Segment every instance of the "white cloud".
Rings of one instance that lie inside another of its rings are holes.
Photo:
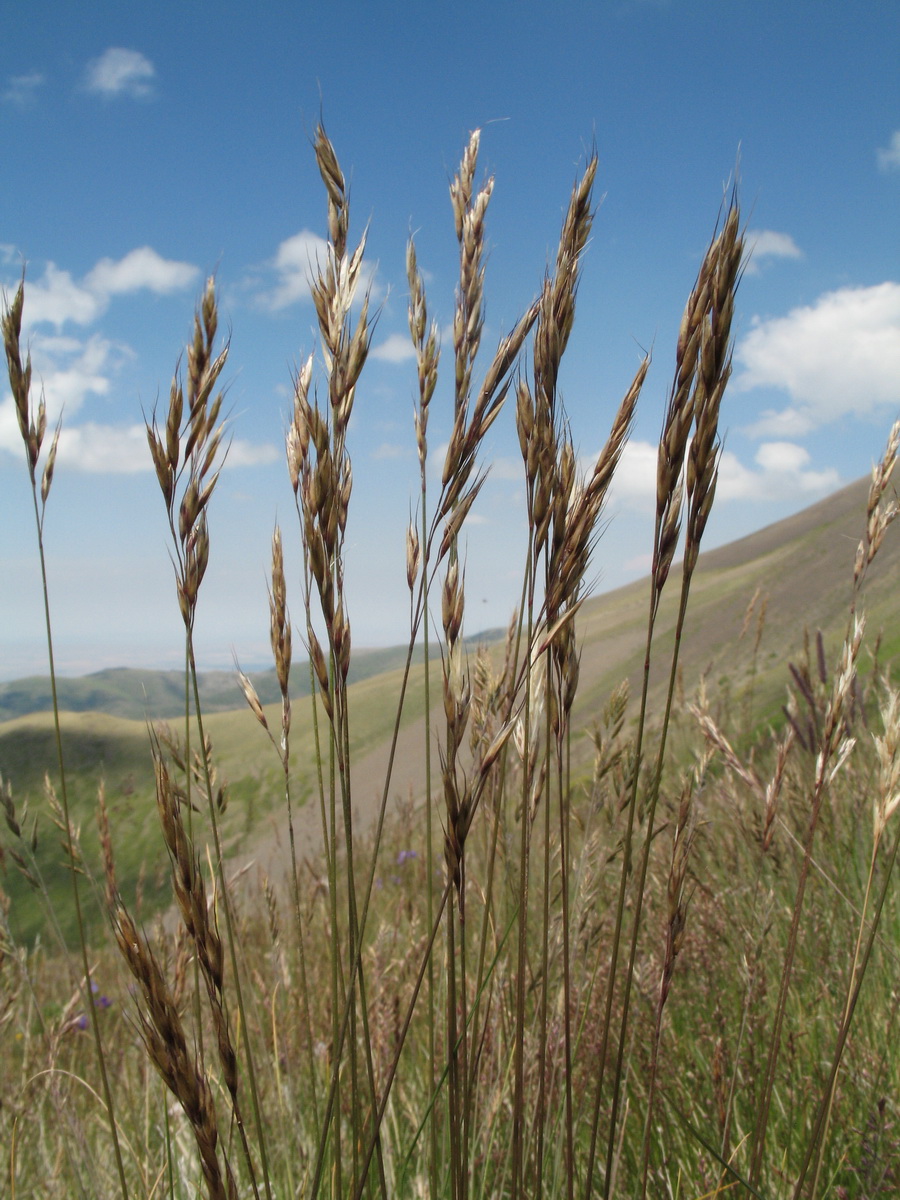
[[[74,281],[70,273],[60,269],[52,262],[48,262],[41,278],[37,281],[26,280],[25,295],[25,319],[29,325],[52,324],[59,328],[68,321],[81,325],[90,324],[100,316],[105,306],[104,299]]]
[[[151,464],[145,429],[143,424],[119,427],[88,422],[79,426],[67,425],[64,419],[60,437],[58,455],[60,467],[75,469],[90,473],[132,474],[150,470]]]
[[[41,339],[34,342],[34,375],[45,391],[49,422],[54,422],[63,411],[73,415],[79,410],[88,396],[107,396],[110,388],[109,375],[121,362],[121,350],[102,337],[93,334],[85,343],[72,339]]]
[[[272,265],[278,276],[278,282],[274,290],[266,299],[268,306],[277,310],[302,299],[309,299],[309,288],[313,280],[318,260],[324,263],[327,253],[327,241],[308,230],[302,231],[279,243]]]
[[[103,55],[89,63],[85,75],[85,85],[88,91],[110,97],[123,95],[135,98],[146,97],[152,93],[152,83],[156,74],[154,65],[145,56],[134,50],[115,47],[106,50]]]
[[[259,297],[265,306],[276,311],[302,300],[310,300],[310,286],[317,272],[317,265],[327,263],[328,244],[323,238],[305,229],[281,242],[268,266],[274,269],[278,278],[275,288]],[[360,273],[357,300],[373,285],[375,266],[364,262]]]
[[[26,107],[34,101],[37,91],[45,82],[45,77],[41,72],[33,71],[26,74],[10,76],[5,89],[2,94],[2,100],[22,108]]]
[[[757,388],[775,388],[788,394],[792,405],[780,412],[770,411],[747,431],[759,436],[789,433],[796,435],[849,415],[866,415],[883,406],[900,404],[900,283],[888,282],[870,287],[846,288],[821,295],[813,305],[792,309],[785,317],[757,319],[735,351],[735,359],[741,370],[735,375],[733,386],[742,393]]]
[[[120,474],[134,474],[152,471],[152,462],[148,448],[146,431],[143,423],[126,426],[117,426],[87,422],[78,426],[68,426],[64,419],[59,441],[58,460],[61,467],[89,473]],[[254,466],[271,462],[280,457],[280,451],[272,444],[255,445],[235,439],[229,446],[226,462],[229,467]]]
[[[52,431],[61,415],[63,419],[58,451],[59,464],[72,470],[97,473],[126,474],[152,470],[144,423],[126,425],[89,421],[78,422],[79,413],[91,397],[109,398],[112,391],[112,378],[122,361],[133,352],[95,333],[85,340],[70,336],[37,334],[29,339],[33,365],[32,404],[35,409],[43,393],[46,402],[48,431],[43,449],[49,448]],[[254,444],[236,438],[229,445],[227,460],[230,467],[254,466],[280,460],[283,450],[270,443]],[[5,388],[0,397],[0,450],[20,459],[23,449],[14,402]],[[32,300],[30,291],[26,299],[26,310]]]
[[[771,437],[776,439],[802,437],[810,431],[810,423],[808,417],[795,408],[788,408],[783,410],[765,409],[759,420],[743,427],[743,432],[752,437]]]
[[[810,456],[804,447],[789,442],[768,442],[760,445],[755,456],[759,470],[753,470],[744,466],[732,452],[725,450],[721,458],[716,495],[717,501],[740,500],[773,501],[827,493],[836,489],[841,483],[839,472],[832,468],[814,470],[810,468]]]
[[[880,171],[888,171],[900,169],[900,130],[895,130],[892,135],[888,147],[877,149],[877,160]]]
[[[167,294],[190,286],[198,277],[199,269],[191,264],[165,259],[150,247],[145,246],[127,253],[121,260],[103,259],[80,282],[76,282],[68,271],[59,269],[54,262],[48,262],[40,279],[26,282],[25,318],[30,326],[51,323],[58,329],[68,322],[84,326],[92,323],[105,312],[111,296],[145,289],[157,294]]]
[[[738,499],[764,501],[805,497],[813,493],[824,494],[837,488],[842,481],[836,469],[813,470],[810,466],[810,455],[805,448],[789,441],[771,441],[759,445],[755,457],[756,469],[746,467],[732,451],[724,450],[721,457],[716,496],[719,502]],[[633,510],[653,512],[656,493],[657,445],[646,441],[634,440],[626,444],[610,492],[610,504]]]
[[[656,444],[640,440],[630,440],[624,445],[618,467],[612,483],[610,495],[613,502],[630,501],[650,501],[655,503],[656,491],[658,448]]]
[[[489,469],[489,478],[492,482],[509,481],[521,484],[525,479],[523,459],[497,455],[485,464]]]
[[[372,458],[376,460],[394,460],[409,457],[412,452],[411,448],[401,445],[386,442],[380,444],[372,453]]]
[[[36,407],[43,392],[46,401],[48,426],[52,428],[64,412],[68,418],[77,414],[88,396],[106,396],[110,389],[109,374],[116,366],[115,347],[108,341],[96,335],[84,342],[69,338],[34,338],[31,347],[33,365],[32,404]],[[13,400],[8,391],[0,407],[0,448],[16,455],[22,454],[22,444]]]
[[[62,468],[89,473],[114,474],[132,474],[152,471],[152,462],[148,448],[145,426],[141,423],[126,426],[89,422],[73,425],[68,419],[77,408],[76,404],[64,412],[58,448],[58,462]],[[236,439],[229,444],[226,462],[229,468],[249,467],[268,464],[281,458],[281,449],[269,443],[255,444]],[[0,450],[5,450],[17,457],[24,453],[13,402],[10,396],[0,407]],[[45,452],[49,445],[55,423],[48,413],[48,431],[44,445]],[[54,410],[59,410],[56,394],[47,389],[48,410],[52,397]],[[98,390],[107,391],[108,386]]]
[[[393,333],[386,340],[371,350],[371,357],[391,363],[402,363],[414,358],[416,354],[415,348],[410,337],[397,333]]]
[[[235,439],[230,442],[227,457],[227,465],[234,467],[249,467],[263,465],[283,459],[283,447],[268,443],[250,443],[240,439]]]
[[[750,255],[745,269],[747,274],[759,274],[761,260],[769,258],[781,258],[798,259],[803,257],[802,252],[789,234],[768,230],[747,230],[746,241],[750,249]]]
[[[148,245],[131,251],[118,261],[107,258],[101,259],[85,278],[85,283],[89,290],[97,294],[106,296],[132,292],[145,288],[157,294],[167,294],[190,286],[199,274],[198,268],[188,263],[164,259]]]

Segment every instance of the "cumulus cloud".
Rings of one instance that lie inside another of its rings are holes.
[[[239,439],[233,439],[229,444],[227,459],[228,465],[232,467],[249,467],[269,464],[283,459],[283,447],[270,443],[252,443]]]
[[[115,424],[88,419],[83,411],[91,399],[108,399],[112,397],[114,376],[125,360],[133,356],[131,349],[95,333],[82,339],[68,334],[48,334],[37,328],[27,339],[32,359],[32,404],[36,407],[42,394],[46,400],[48,431],[44,449],[49,449],[51,429],[63,418],[58,454],[60,464],[74,470],[98,473],[125,474],[152,470],[143,423]],[[40,283],[27,285],[26,314],[30,325],[88,324],[102,314],[110,296],[144,288],[159,293],[182,287],[196,277],[196,268],[169,262],[145,247],[117,262],[103,259],[80,285],[50,263]],[[232,467],[254,466],[280,460],[283,450],[269,443],[254,444],[236,439],[229,444],[227,460]],[[20,458],[23,452],[14,401],[6,387],[0,393],[0,452]]]
[[[90,473],[134,474],[150,470],[146,432],[143,425],[120,427],[89,422],[77,426],[67,425],[64,421],[59,441],[58,460],[60,465]]]
[[[394,443],[383,442],[371,452],[374,460],[394,460],[409,457],[412,452],[411,448]]]
[[[277,280],[273,289],[260,295],[261,302],[270,309],[277,311],[298,301],[310,299],[310,286],[316,275],[318,263],[323,265],[327,262],[328,244],[324,239],[309,230],[305,229],[281,242],[274,257],[267,266],[275,272]],[[357,298],[371,287],[374,279],[374,266],[364,263],[361,271]]]
[[[148,472],[153,468],[148,450],[146,430],[143,424],[117,425],[88,421],[78,424],[70,421],[79,405],[75,402],[64,411],[58,447],[58,463],[65,468],[88,473],[113,474],[132,474]],[[281,459],[281,449],[270,443],[253,444],[237,438],[228,445],[227,466],[234,468],[264,465]],[[20,458],[23,450],[12,396],[0,403],[0,449]],[[48,379],[46,391],[48,410],[52,407],[58,416],[52,421],[48,413],[48,430],[54,427],[58,418],[60,393],[56,391],[57,379],[52,390]],[[109,389],[108,380],[93,380],[90,390],[105,394]],[[49,431],[44,446],[45,452],[49,447],[50,435]]]
[[[646,441],[634,439],[626,442],[621,455],[619,465],[612,483],[610,497],[614,501],[638,502],[642,507],[644,502],[655,503],[657,472],[657,445]]]
[[[27,284],[26,317],[30,325],[53,324],[59,329],[68,322],[83,326],[91,324],[105,312],[111,296],[147,289],[155,294],[166,294],[189,287],[198,277],[199,269],[191,264],[162,258],[154,249],[145,246],[127,253],[121,260],[103,259],[78,283],[69,272],[58,268],[54,262],[48,262],[41,277]]]
[[[308,230],[303,230],[281,242],[270,265],[275,269],[278,280],[273,291],[263,298],[266,304],[274,310],[283,308],[299,300],[309,298],[309,289],[314,277],[317,262],[324,262],[327,254],[327,241]]]
[[[188,263],[163,259],[152,247],[144,246],[130,252],[117,262],[106,257],[96,264],[85,280],[88,289],[97,294],[105,296],[128,293],[146,288],[157,294],[166,294],[189,287],[197,278],[198,268]]]
[[[747,431],[756,436],[798,436],[812,429],[850,415],[864,416],[886,406],[896,407],[900,401],[900,283],[888,282],[871,287],[845,288],[823,294],[814,304],[794,309],[783,317],[754,320],[753,326],[734,352],[739,369],[732,384],[737,391],[746,392],[756,388],[773,388],[786,393],[792,403],[781,411],[769,410]]]
[[[7,85],[2,94],[3,101],[24,109],[34,101],[38,90],[45,83],[45,77],[41,72],[33,71],[25,74],[10,76],[7,81]]]
[[[111,46],[98,58],[88,64],[85,75],[85,85],[88,91],[108,97],[125,96],[135,98],[148,97],[152,92],[152,85],[156,72],[153,63],[138,51]]]
[[[33,363],[32,402],[36,405],[42,392],[46,400],[48,426],[54,426],[64,411],[67,417],[75,416],[89,396],[106,396],[110,388],[109,376],[121,360],[122,350],[96,334],[85,342],[72,338],[34,338],[30,347]],[[12,396],[8,392],[0,406],[0,448],[16,455],[22,454],[22,443]]]
[[[791,442],[767,442],[760,445],[755,456],[758,471],[743,465],[734,453],[726,450],[722,455],[716,494],[717,501],[740,500],[772,501],[825,494],[836,489],[841,483],[839,472],[832,468],[816,470],[810,466],[810,455],[805,448]]]
[[[98,318],[105,307],[104,298],[93,293],[87,288],[75,282],[69,272],[58,268],[54,262],[48,262],[42,275],[37,281],[28,280],[27,287],[26,319],[30,325],[53,324],[59,329],[67,322],[83,325],[90,324]]]
[[[64,410],[70,414],[76,414],[89,396],[107,396],[110,387],[109,375],[117,370],[129,353],[126,349],[99,335],[93,335],[85,341],[66,337],[33,338],[32,343],[34,377],[45,390],[49,422],[55,421]]]
[[[808,451],[795,443],[784,440],[761,443],[755,454],[755,468],[744,465],[732,451],[726,449],[722,452],[716,495],[717,503],[737,500],[766,501],[808,497],[833,491],[841,484],[839,472],[831,468],[813,469]],[[625,508],[651,512],[655,504],[657,460],[657,445],[646,441],[634,440],[626,444],[610,492],[611,503]]]
[[[892,135],[888,146],[877,150],[877,160],[879,169],[886,172],[900,169],[900,130],[895,130]]]
[[[143,424],[120,426],[90,422],[79,425],[67,425],[64,420],[58,446],[58,460],[61,466],[88,473],[119,474],[134,474],[148,472],[153,468],[148,450],[146,430]],[[280,451],[272,444],[255,445],[235,439],[229,446],[226,463],[232,467],[254,466],[271,462],[280,457]]]
[[[390,335],[386,340],[371,350],[371,357],[391,363],[403,363],[415,357],[416,352],[410,337],[396,333]]]
[[[768,230],[747,230],[746,241],[751,253],[745,269],[747,274],[751,275],[760,273],[761,265],[764,259],[778,258],[797,259],[802,258],[802,252],[789,234]]]
[[[523,483],[525,478],[522,458],[514,458],[498,455],[485,464],[489,469],[489,477],[492,482],[498,482],[503,481],[508,482]],[[440,466],[443,467],[443,458]]]

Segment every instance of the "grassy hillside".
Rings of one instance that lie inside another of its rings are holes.
[[[784,698],[788,662],[802,654],[804,629],[824,632],[827,651],[836,653],[845,630],[856,548],[864,528],[868,481],[863,478],[802,512],[733,543],[701,555],[694,579],[686,634],[680,661],[685,688],[693,688],[706,671],[712,686],[727,677],[731,689],[741,690],[755,671],[753,686],[759,707],[765,712]],[[580,702],[601,703],[608,690],[626,676],[636,685],[643,663],[648,585],[641,581],[590,601],[580,613],[580,634],[583,644]],[[888,537],[868,578],[865,603],[871,633],[882,630],[882,654],[889,658],[900,650],[900,613],[895,584],[900,563],[900,544]],[[658,626],[661,648],[673,636],[676,598],[673,587],[663,601]],[[758,658],[752,653],[762,603],[766,604]],[[756,596],[756,602],[742,638],[747,610]]]

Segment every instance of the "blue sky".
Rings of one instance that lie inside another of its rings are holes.
[[[52,422],[63,409],[63,434],[45,528],[59,666],[70,673],[114,665],[172,666],[181,660],[182,635],[167,549],[165,516],[143,435],[142,416],[165,398],[207,274],[215,273],[231,349],[226,373],[233,445],[210,511],[211,561],[200,599],[196,636],[202,665],[265,664],[268,630],[266,579],[273,522],[283,523],[293,608],[300,613],[298,537],[283,452],[292,371],[316,345],[305,270],[325,231],[325,205],[310,142],[321,113],[351,187],[351,237],[369,224],[368,256],[380,315],[350,430],[355,484],[346,546],[354,644],[377,645],[405,639],[404,533],[418,483],[411,413],[416,373],[407,343],[405,243],[414,230],[431,311],[443,329],[451,320],[457,256],[447,188],[471,129],[482,129],[480,168],[496,180],[488,216],[487,343],[497,341],[536,294],[554,250],[569,190],[593,143],[599,151],[598,210],[560,389],[582,454],[596,454],[645,346],[654,357],[593,568],[600,590],[634,579],[647,569],[655,451],[681,312],[737,161],[744,212],[756,252],[739,291],[734,378],[722,413],[727,440],[709,546],[731,540],[801,508],[870,470],[900,405],[900,5],[877,3],[657,0],[370,3],[75,5],[34,0],[5,14],[0,120],[4,185],[0,216],[0,282],[10,297],[25,264],[27,335]],[[10,394],[0,387],[0,678],[42,672],[46,664],[30,492]],[[467,629],[504,624],[518,594],[524,533],[521,472],[511,410],[490,431],[491,471],[467,538]],[[435,451],[449,433],[452,398],[446,366],[428,429]]]

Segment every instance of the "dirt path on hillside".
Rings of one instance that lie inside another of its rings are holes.
[[[261,871],[277,884],[288,882],[290,877],[290,838],[286,811],[283,805],[267,817],[249,853],[229,856],[229,878],[247,875],[256,881]],[[424,774],[423,761],[424,719],[417,719],[401,730],[395,752],[387,810],[388,818],[395,816],[398,811],[420,813],[424,795]],[[374,830],[380,811],[389,762],[390,744],[385,742],[358,758],[351,766],[352,812],[355,839],[364,839]],[[313,798],[294,811],[294,832],[298,866],[307,862],[317,873],[323,844],[322,818],[318,800]],[[422,842],[422,832],[410,829],[411,841]]]

